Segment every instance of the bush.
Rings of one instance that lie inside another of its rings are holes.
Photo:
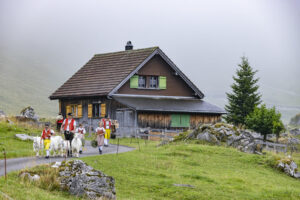
[[[281,132],[285,130],[283,123],[280,118],[281,118],[281,114],[280,113],[276,111],[275,107],[268,109],[264,103],[261,107],[256,107],[253,112],[248,115],[246,119],[246,125],[248,128],[260,133],[264,136],[264,140],[266,140],[266,138],[267,134],[271,134],[273,133],[277,135],[277,139]]]

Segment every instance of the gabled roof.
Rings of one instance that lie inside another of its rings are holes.
[[[108,95],[111,96],[123,85],[142,67],[155,55],[159,54],[178,74],[195,92],[200,98],[204,97],[203,93],[189,80],[167,56],[157,47],[152,47],[150,48],[131,50],[101,54],[97,54],[90,60],[59,88],[48,98],[53,99],[67,98],[80,97],[91,97]]]
[[[222,109],[212,104],[206,102],[200,99],[182,99],[160,98],[156,98],[134,97],[129,97],[113,96],[113,100],[114,99],[120,103],[138,111],[164,112],[170,112],[195,113],[218,114],[225,114],[226,112]]]

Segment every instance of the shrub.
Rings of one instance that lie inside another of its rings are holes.
[[[281,118],[281,114],[280,113],[276,111],[275,107],[268,109],[264,103],[261,107],[256,107],[253,112],[248,115],[246,119],[246,125],[248,128],[260,133],[264,136],[264,140],[266,140],[266,138],[267,134],[271,134],[273,133],[277,135],[277,139],[281,132],[285,130],[283,123],[280,118]]]

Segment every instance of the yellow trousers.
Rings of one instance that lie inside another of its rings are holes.
[[[110,139],[110,135],[111,131],[110,129],[105,129],[106,133],[105,131],[105,139]]]
[[[45,139],[44,142],[44,148],[47,150],[49,150],[50,146],[50,139]]]

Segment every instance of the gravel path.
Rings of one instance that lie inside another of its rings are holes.
[[[57,161],[62,161],[66,158],[59,157],[54,157],[56,158],[50,157],[49,159],[45,159],[44,157],[24,157],[20,158],[15,158],[7,159],[7,172],[15,171],[16,170],[20,170],[24,168],[30,168],[35,166],[41,164],[49,163]],[[82,153],[84,154],[80,154],[80,157],[99,155],[98,148],[95,148],[91,147],[90,142],[86,140],[86,150]],[[112,154],[117,152],[117,145],[113,145],[111,144],[107,147],[103,147],[103,154]],[[120,145],[119,148],[118,152],[121,153],[130,151],[134,150],[134,148]],[[0,160],[0,176],[4,176],[4,160]]]

